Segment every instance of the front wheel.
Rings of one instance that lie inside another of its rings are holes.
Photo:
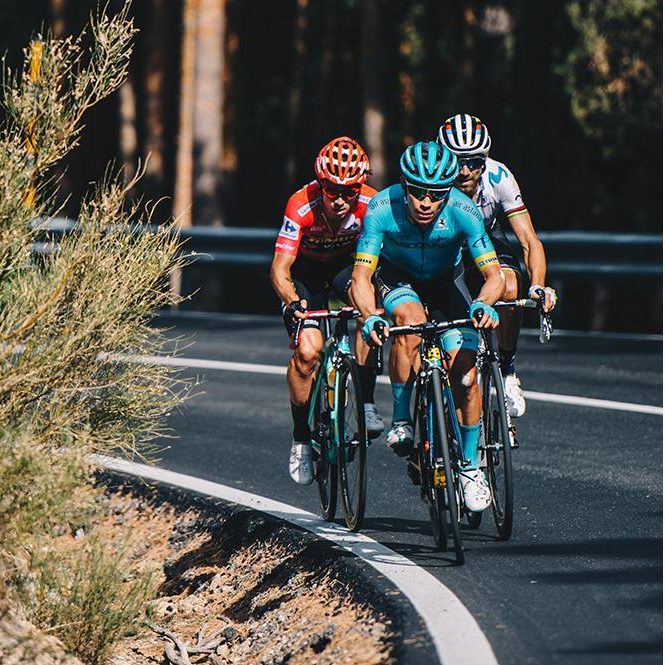
[[[325,374],[323,368],[326,364],[322,363],[319,376],[315,382],[310,400],[314,400],[313,409],[313,423],[311,429],[311,433],[319,448],[318,458],[314,460],[316,478],[319,496],[320,513],[326,521],[333,521],[335,517],[337,498],[337,476],[335,460],[336,449],[333,440],[331,416],[327,395],[328,390]]]
[[[359,371],[355,360],[348,356],[343,356],[337,375],[336,394],[337,414],[338,458],[339,481],[346,525],[349,530],[356,531],[360,529],[364,517],[366,496],[366,467],[367,439],[364,409]]]
[[[508,540],[512,534],[513,522],[513,483],[512,454],[503,381],[498,364],[495,360],[486,370],[482,378],[483,394],[483,428],[488,480],[492,498],[492,511],[497,532],[500,540]]]
[[[440,522],[439,531],[443,534],[450,534],[455,551],[457,565],[462,565],[465,559],[460,522],[460,513],[457,489],[457,475],[453,472],[449,447],[449,442],[452,435],[452,429],[446,421],[446,413],[444,409],[442,380],[438,372],[434,370],[430,387],[430,397],[434,412],[435,425],[432,431],[433,460],[434,464],[432,488],[434,500],[429,508],[433,519],[435,513]],[[454,409],[449,415],[456,418]]]

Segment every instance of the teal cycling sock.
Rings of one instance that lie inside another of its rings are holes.
[[[404,384],[392,383],[393,401],[393,423],[400,421],[411,421],[411,412],[410,405],[414,382]]]
[[[462,451],[465,459],[469,461],[468,465],[463,468],[466,470],[478,469],[478,444],[480,429],[480,422],[475,425],[460,425],[462,440]]]

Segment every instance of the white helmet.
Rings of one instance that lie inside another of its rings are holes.
[[[447,147],[459,157],[474,156],[478,155],[487,156],[491,146],[491,140],[487,128],[478,117],[467,114],[458,114],[445,120],[439,129],[438,136],[438,141]]]

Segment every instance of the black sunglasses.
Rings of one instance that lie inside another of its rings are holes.
[[[407,192],[418,200],[424,200],[425,197],[429,196],[432,201],[435,202],[441,201],[447,197],[452,187],[448,187],[443,189],[430,189],[419,187],[414,185],[406,184]]]
[[[485,157],[469,157],[467,158],[458,158],[458,163],[461,170],[465,166],[471,171],[481,168],[485,165]]]

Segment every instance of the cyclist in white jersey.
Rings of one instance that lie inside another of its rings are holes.
[[[438,140],[458,156],[461,169],[455,185],[474,201],[482,214],[486,230],[493,242],[506,282],[503,300],[520,298],[525,279],[520,262],[506,236],[500,218],[500,212],[505,215],[523,250],[524,262],[530,281],[527,296],[538,299],[537,290],[543,289],[545,293],[545,309],[550,312],[556,304],[557,297],[554,289],[544,286],[546,274],[546,259],[543,246],[536,233],[516,180],[506,165],[488,157],[491,141],[487,128],[477,117],[466,114],[458,114],[447,119],[439,129]],[[515,372],[515,358],[518,338],[522,323],[522,308],[501,308],[498,332],[501,366],[505,379],[505,390],[511,417],[518,417],[524,414],[526,406],[520,380]],[[479,286],[474,284],[478,277],[471,267],[466,272],[468,286],[473,295]],[[465,260],[467,266],[473,264]]]

